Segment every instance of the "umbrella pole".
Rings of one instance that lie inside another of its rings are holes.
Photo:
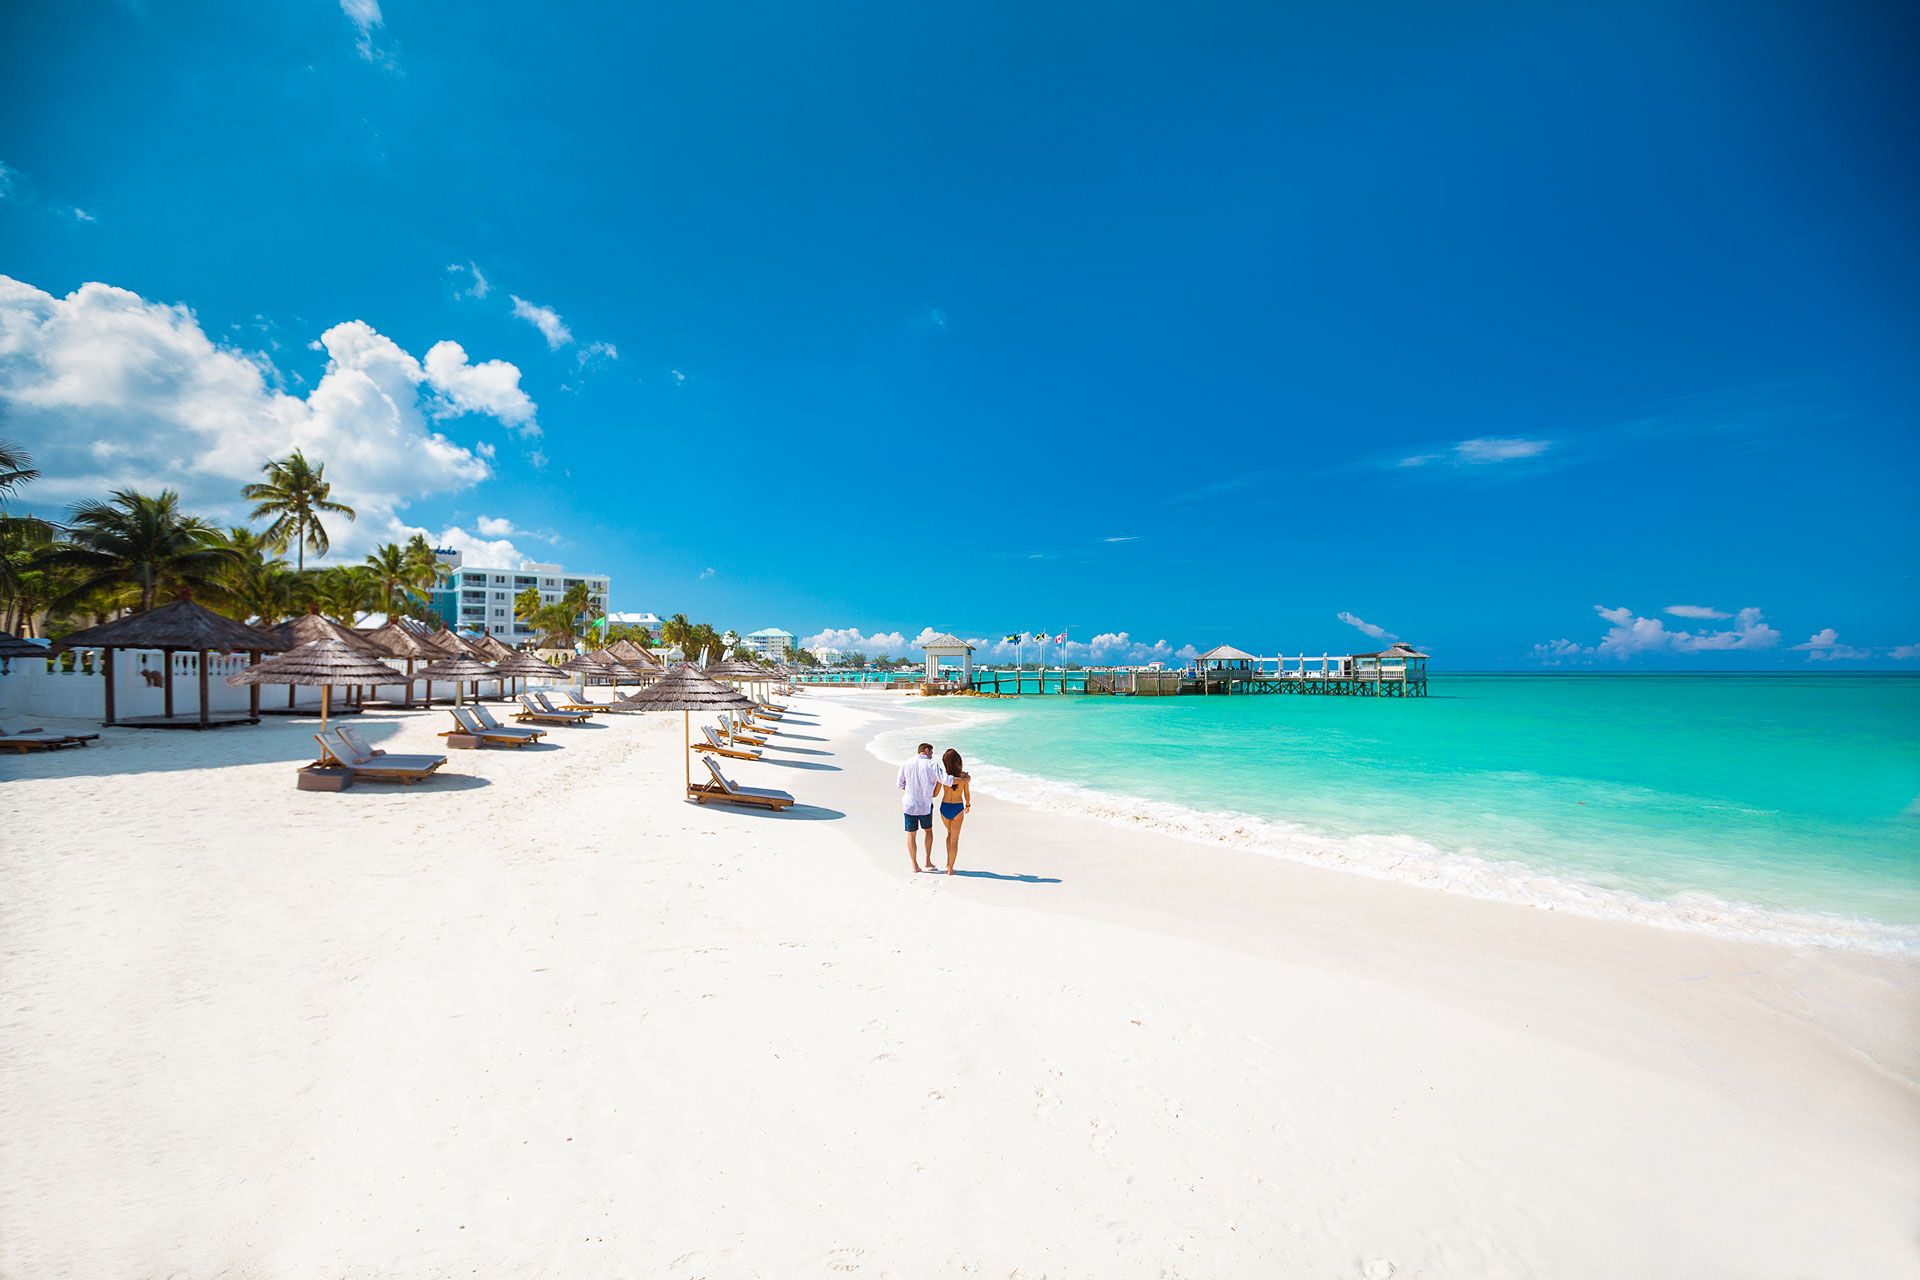
[[[323,736],[327,731],[328,714],[330,709],[330,685],[323,685],[321,702],[322,718],[321,732]],[[290,692],[292,687],[290,684]]]
[[[690,713],[683,708],[683,773],[687,789],[691,790],[690,763]]]

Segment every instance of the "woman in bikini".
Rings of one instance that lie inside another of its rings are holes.
[[[947,875],[954,874],[961,828],[971,807],[970,776],[964,771],[962,758],[956,750],[949,748],[942,755],[942,769],[952,780],[952,785],[942,784],[939,788],[939,811],[946,828]]]

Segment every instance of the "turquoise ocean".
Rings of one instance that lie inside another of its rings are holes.
[[[942,744],[960,748],[981,792],[1083,813],[1090,821],[1152,827],[1354,872],[1536,906],[1783,942],[1920,953],[1920,678],[1901,675],[1435,675],[1428,699],[1273,696],[1136,698],[1036,696],[995,700],[946,699],[930,706],[958,718]],[[890,759],[904,744],[887,734],[873,748]]]

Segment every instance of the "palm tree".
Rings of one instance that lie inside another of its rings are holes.
[[[432,589],[438,582],[442,573],[439,557],[423,534],[415,533],[406,545],[405,554],[408,561],[417,571],[419,584],[423,590]]]
[[[343,514],[350,522],[356,517],[352,507],[330,500],[331,484],[324,479],[324,464],[310,464],[298,449],[283,460],[266,462],[262,469],[268,482],[244,485],[241,496],[256,503],[251,519],[273,518],[267,533],[282,550],[291,545],[297,549],[297,568],[304,572],[304,551],[310,548],[323,557],[330,548],[329,536],[319,517],[322,513]]]
[[[264,627],[289,616],[295,610],[294,589],[296,580],[269,537],[243,527],[233,527],[226,531],[223,540],[233,559],[221,575],[218,592],[226,611],[242,619],[255,616]]]
[[[410,550],[392,542],[379,547],[365,559],[363,567],[371,573],[379,585],[381,608],[391,615],[398,615],[420,601],[433,580],[435,569],[422,563]]]
[[[352,626],[357,615],[381,607],[381,584],[377,575],[364,566],[335,566],[314,571],[304,575],[308,597],[326,615],[347,626]]]
[[[67,526],[66,538],[43,556],[44,564],[76,571],[56,603],[69,603],[93,592],[106,592],[117,606],[135,602],[141,611],[152,608],[161,589],[213,588],[234,557],[216,528],[200,518],[180,512],[177,492],[168,489],[155,496],[119,489],[108,502],[85,503],[75,508]]]
[[[0,500],[11,497],[19,485],[40,477],[40,472],[34,468],[30,454],[17,443],[0,438]]]
[[[660,644],[668,648],[679,648],[684,655],[692,656],[692,645],[694,637],[694,628],[687,616],[683,613],[676,613],[662,623],[660,630]]]

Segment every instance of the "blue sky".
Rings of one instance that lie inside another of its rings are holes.
[[[1914,477],[1920,458],[1920,104],[1902,58],[1919,34],[1912,11],[1886,5],[1334,6],[547,6],[314,0],[305,4],[6,6],[0,31],[0,429],[39,453],[50,479],[28,494],[49,510],[117,484],[172,485],[217,515],[258,459],[303,444],[363,509],[346,549],[408,529],[615,575],[615,605],[851,639],[873,648],[931,627],[983,638],[1047,628],[1114,658],[1226,641],[1266,652],[1365,647],[1347,617],[1429,647],[1444,666],[1889,666],[1920,653]]]

